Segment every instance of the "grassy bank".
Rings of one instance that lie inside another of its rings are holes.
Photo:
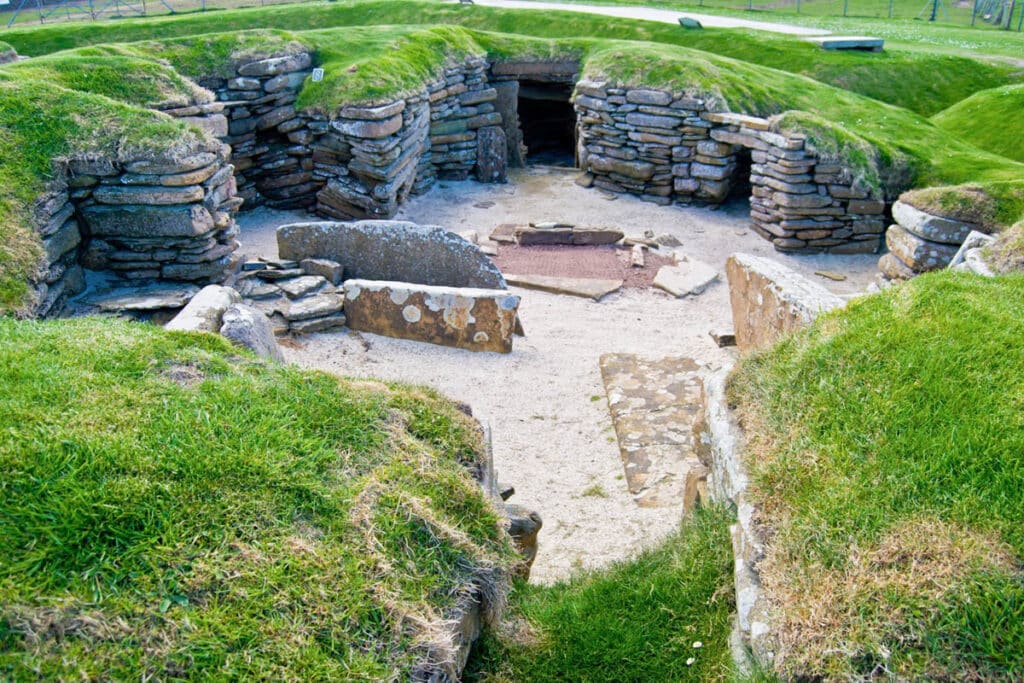
[[[479,585],[494,590],[509,552],[498,518],[465,468],[478,462],[481,446],[476,427],[450,403],[423,389],[353,381],[262,363],[210,335],[170,334],[152,326],[97,319],[39,323],[0,320],[0,464],[5,472],[0,491],[0,679],[165,679],[382,680],[408,676],[415,667],[445,655],[437,634],[459,596]]]
[[[982,91],[973,95],[932,117],[932,121],[940,127],[982,149],[1024,163],[1024,137],[1020,133],[1024,128],[1024,84]]]
[[[4,38],[24,54],[37,55],[95,44],[171,38],[198,34],[259,28],[304,31],[314,26],[321,28],[354,26],[412,24],[451,24],[473,29],[561,39],[579,37],[654,42],[702,50],[806,76],[929,116],[948,107],[973,92],[1021,81],[1018,67],[952,55],[891,49],[881,54],[825,52],[802,40],[787,36],[739,30],[682,31],[678,26],[566,12],[528,12],[411,1],[385,1],[351,2],[311,3],[146,19],[126,19],[115,22],[78,22],[5,31]]]
[[[882,294],[850,302],[846,309],[820,319],[812,328],[744,360],[730,382],[730,398],[738,406],[749,440],[747,461],[760,514],[770,538],[767,557],[760,567],[762,582],[777,616],[780,675],[842,680],[870,678],[881,673],[903,680],[1018,680],[1024,673],[1024,538],[1019,493],[1024,487],[1024,398],[1019,373],[1024,364],[1024,276],[989,279],[945,272],[922,276]]]
[[[580,574],[572,580],[552,586],[519,585],[511,598],[508,620],[500,632],[486,634],[471,664],[467,680],[495,683],[527,681],[573,681],[597,683],[605,681],[711,681],[731,679],[732,667],[728,643],[733,608],[732,567],[728,530],[730,516],[722,509],[701,510],[663,543],[637,558],[602,570]]]

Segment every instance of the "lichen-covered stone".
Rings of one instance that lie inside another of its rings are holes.
[[[510,353],[520,298],[504,290],[429,286],[394,281],[346,280],[345,285],[345,311],[349,328],[389,336],[473,350]]]

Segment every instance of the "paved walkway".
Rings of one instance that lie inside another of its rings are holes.
[[[685,16],[699,21],[706,28],[740,28],[758,30],[798,36],[829,35],[831,31],[787,24],[749,20],[730,17],[657,9],[640,6],[627,6],[593,5],[546,2],[530,0],[474,0],[474,4],[512,9],[557,10],[595,14],[622,18],[646,20],[676,25],[680,17]]]

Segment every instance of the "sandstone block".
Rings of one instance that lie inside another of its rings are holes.
[[[678,298],[702,293],[708,285],[718,278],[717,270],[709,265],[698,261],[686,259],[673,266],[664,266],[660,268],[653,283],[657,287]]]
[[[807,279],[773,260],[748,254],[736,253],[727,258],[726,271],[730,288],[730,299],[737,344],[740,350],[745,352],[768,345],[781,336],[810,324],[820,313],[843,306],[843,301],[820,285]]]
[[[302,270],[308,275],[315,275],[323,278],[332,285],[338,285],[343,279],[345,270],[343,265],[329,259],[310,258],[304,259],[299,264]]]
[[[201,186],[174,187],[154,186],[125,186],[105,185],[97,188],[93,193],[93,198],[101,204],[122,205],[131,204],[154,205],[168,205],[189,204],[201,201],[205,194]]]
[[[117,206],[94,205],[83,208],[82,214],[93,236],[110,236],[148,238],[165,237],[192,237],[206,233],[214,228],[214,220],[208,210],[200,206],[139,206],[135,205]]]
[[[345,312],[350,328],[398,338],[409,339],[477,351],[510,352],[520,298],[504,290],[442,287],[396,282],[361,280],[348,280],[345,284]]]
[[[299,53],[299,54],[266,59],[242,65],[238,70],[240,76],[250,77],[273,76],[288,72],[304,70],[311,66],[311,56],[307,53]]]
[[[402,128],[403,119],[401,115],[395,115],[383,120],[338,119],[331,122],[331,126],[340,133],[360,138],[377,139],[384,138],[397,132]]]

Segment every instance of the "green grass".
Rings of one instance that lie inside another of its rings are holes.
[[[36,79],[32,69],[23,74],[16,66],[0,67],[0,311],[24,312],[30,303],[27,282],[38,268],[42,254],[40,241],[33,228],[32,203],[44,190],[47,182],[54,177],[53,159],[77,155],[100,154],[121,160],[178,154],[189,150],[209,148],[213,143],[199,131],[159,114],[94,94],[76,91]],[[69,78],[87,82],[89,76],[69,74]],[[131,82],[131,76],[123,75],[124,80]]]
[[[728,529],[730,513],[720,509],[699,510],[657,548],[603,570],[583,572],[568,581],[551,586],[519,585],[511,597],[509,615],[503,631],[486,633],[468,669],[467,681],[510,682],[714,681],[731,679],[732,665],[728,643],[733,608],[732,567]]]
[[[479,429],[450,402],[425,389],[338,378],[259,361],[215,336],[168,333],[156,327],[102,318],[39,323],[0,318],[0,540],[0,679],[383,680],[406,677],[433,645],[429,640],[460,594],[472,587],[500,588],[503,566],[513,558],[496,513],[466,469],[481,460]]]
[[[456,24],[472,29],[562,39],[580,37],[655,42],[694,48],[795,73],[909,109],[926,116],[946,108],[973,92],[1021,81],[1019,67],[946,54],[930,54],[915,46],[915,51],[889,49],[881,54],[825,52],[800,39],[754,31],[728,30],[681,31],[677,26],[565,12],[521,12],[489,8],[389,0],[385,1],[313,3],[145,19],[127,19],[116,22],[78,22],[6,31],[3,37],[25,54],[36,55],[95,44],[171,38],[196,34],[258,28],[304,31],[314,26],[321,28],[348,26],[405,24]],[[1024,42],[1019,43],[1018,54],[1024,54]]]
[[[982,149],[1024,163],[1024,138],[1019,131],[1024,130],[1024,85],[1016,85],[978,92],[932,117],[932,121],[942,128]]]
[[[852,301],[845,309],[821,318],[812,327],[744,360],[730,380],[730,400],[737,404],[749,438],[747,457],[753,495],[772,542],[760,567],[762,582],[778,616],[779,674],[834,680],[861,679],[883,668],[900,680],[1016,680],[1024,675],[1024,527],[1019,495],[1024,486],[1024,395],[1019,373],[1024,364],[1024,275],[992,279],[946,272],[923,276],[881,294]]]

